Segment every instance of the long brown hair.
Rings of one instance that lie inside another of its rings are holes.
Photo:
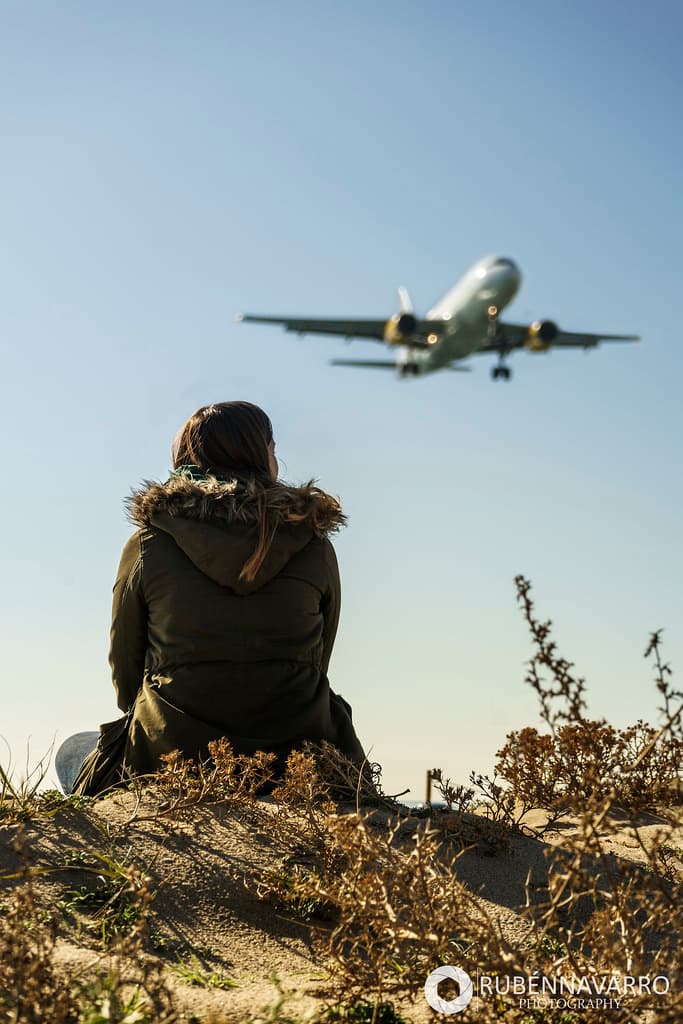
[[[272,423],[266,413],[256,405],[243,401],[233,401],[212,404],[199,408],[186,422],[176,436],[172,450],[173,465],[174,469],[184,465],[194,465],[205,473],[222,477],[255,478],[265,483],[271,480],[268,448],[273,438]]]
[[[272,422],[260,407],[245,401],[233,401],[213,404],[199,408],[187,421],[176,436],[172,449],[173,469],[186,465],[194,465],[208,475],[233,478],[247,483],[252,481],[264,486],[258,488],[258,539],[256,548],[241,570],[239,578],[250,582],[254,580],[269,551],[277,529],[277,519],[273,514],[268,500],[267,489],[274,486],[270,468],[268,447],[273,438]]]

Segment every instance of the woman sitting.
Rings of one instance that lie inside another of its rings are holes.
[[[337,500],[311,484],[295,488],[279,481],[271,421],[259,407],[246,402],[226,402],[200,408],[183,426],[173,446],[173,471],[166,483],[147,483],[127,500],[129,517],[138,529],[125,545],[114,587],[110,661],[118,705],[128,716],[119,776],[152,773],[161,767],[161,756],[177,749],[186,757],[206,759],[209,742],[226,736],[236,753],[274,752],[276,772],[281,772],[288,754],[304,742],[327,740],[359,766],[365,757],[352,723],[351,706],[330,689],[327,673],[339,619],[340,585],[335,551],[328,537],[345,522]],[[83,794],[96,791],[85,762],[74,788]]]

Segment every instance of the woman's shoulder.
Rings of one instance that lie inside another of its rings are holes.
[[[164,543],[164,531],[151,525],[146,525],[137,528],[124,542],[122,553],[122,559],[130,560],[137,559],[141,560],[152,550],[157,546]]]
[[[285,571],[300,573],[324,591],[339,587],[339,568],[334,545],[328,536],[314,536],[294,557]]]

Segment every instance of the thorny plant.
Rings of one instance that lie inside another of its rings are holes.
[[[429,780],[433,782],[444,801],[448,812],[462,814],[471,808],[475,794],[474,788],[465,786],[461,784],[454,784],[449,778],[445,777],[441,769],[436,768],[429,771]]]
[[[441,962],[451,962],[456,954],[455,945],[478,922],[478,931],[493,933],[498,929],[477,900],[457,879],[451,861],[444,857],[438,833],[422,825],[414,834],[412,850],[399,841],[400,821],[389,822],[384,830],[373,827],[363,817],[353,814],[327,820],[330,837],[344,852],[347,867],[341,873],[313,872],[294,880],[291,886],[301,894],[315,896],[336,912],[333,925],[317,926],[318,941],[328,960],[332,983],[332,995],[339,1000],[372,996],[377,1006],[388,996],[417,996],[429,971]]]
[[[191,813],[192,809],[202,804],[220,803],[229,805],[232,809],[253,804],[256,795],[271,784],[274,774],[275,754],[260,751],[252,756],[235,754],[228,740],[222,738],[208,743],[210,757],[204,761],[185,758],[177,750],[161,756],[163,767],[155,775],[134,777],[129,784],[136,796],[136,802],[129,821],[157,820],[161,816],[171,820],[179,820]],[[154,791],[154,811],[145,815],[141,810],[145,794],[151,785]]]
[[[522,606],[524,617],[530,631],[534,649],[525,680],[535,691],[539,700],[542,718],[554,734],[560,722],[571,724],[583,721],[583,712],[586,707],[584,679],[574,677],[571,672],[573,664],[558,654],[556,644],[551,638],[551,619],[541,623],[534,615],[534,606],[530,597],[531,583],[519,574],[515,579],[518,603]],[[550,681],[544,679],[543,672],[549,673]]]
[[[397,796],[386,796],[381,786],[381,765],[366,761],[360,766],[348,759],[333,745],[324,741],[317,743],[306,741],[288,756],[283,774],[276,771],[276,755],[259,751],[252,755],[236,754],[226,737],[208,743],[209,757],[203,761],[185,757],[177,750],[161,756],[162,768],[153,775],[133,777],[128,785],[137,797],[129,821],[157,820],[161,818],[179,819],[199,805],[220,804],[236,809],[254,806],[257,797],[270,794],[275,801],[306,808],[336,802],[351,801],[397,809]],[[149,815],[141,810],[150,787],[154,790],[154,809]]]
[[[318,781],[336,802],[361,802],[366,806],[371,805],[396,810],[398,799],[410,790],[391,795],[384,793],[382,782],[382,768],[379,763],[366,760],[361,767],[348,759],[335,745],[323,740],[317,743],[307,742],[303,743],[303,751],[315,759],[316,774]]]
[[[286,867],[306,864],[311,856],[330,870],[341,871],[344,861],[343,853],[330,839],[325,823],[328,816],[336,813],[339,801],[353,800],[354,804],[381,807],[391,811],[398,808],[395,797],[384,795],[381,784],[381,767],[376,764],[354,764],[329,743],[305,743],[302,750],[293,750],[287,758],[284,773],[275,776],[274,755],[259,752],[253,756],[235,754],[228,740],[224,738],[209,744],[209,758],[204,762],[182,757],[177,750],[163,757],[164,765],[156,775],[133,780],[135,803],[127,824],[131,826],[149,820],[172,822],[186,817],[199,805],[215,805],[243,817],[251,827],[273,839],[283,854]],[[286,868],[278,894],[288,903]],[[258,799],[265,789],[268,794],[268,804]],[[147,811],[151,797],[153,806]]]
[[[540,734],[537,729],[529,727],[508,735],[506,744],[497,754],[496,770],[509,785],[515,798],[525,809],[542,808],[555,813],[555,817],[579,811],[592,796],[603,794],[613,787],[615,791],[614,804],[629,813],[654,812],[662,805],[676,800],[683,744],[679,738],[659,736],[659,730],[641,721],[624,729],[616,729],[603,722],[585,720],[577,724],[564,724],[553,734]],[[646,750],[647,754],[640,759],[640,753]]]
[[[674,982],[681,974],[680,938],[683,927],[683,903],[681,899],[681,873],[662,849],[683,823],[678,793],[670,784],[679,782],[681,769],[683,694],[670,685],[671,669],[661,661],[661,631],[652,634],[644,657],[655,656],[656,686],[663,699],[661,726],[657,729],[639,724],[618,734],[601,723],[587,723],[580,715],[575,723],[571,715],[579,711],[584,682],[574,680],[563,661],[560,692],[568,707],[553,714],[550,701],[558,695],[552,688],[544,690],[535,667],[543,662],[537,650],[528,679],[540,695],[544,718],[556,740],[572,736],[571,729],[602,728],[602,737],[614,737],[617,753],[605,754],[605,742],[595,744],[593,759],[584,745],[574,761],[581,780],[573,792],[572,810],[579,815],[577,834],[566,834],[550,857],[548,896],[531,914],[541,937],[556,935],[567,946],[562,961],[578,974],[601,968],[633,976],[661,974]],[[626,810],[626,827],[640,849],[642,863],[617,862],[606,846]],[[518,592],[533,635],[541,638],[539,649],[548,650],[549,622],[540,628],[534,618],[527,580],[517,577]],[[679,1020],[683,1009],[683,993],[677,991],[666,1006],[655,1006],[653,1021]],[[656,804],[662,826],[648,837],[641,827],[640,810]],[[610,775],[609,761],[619,769]],[[646,792],[638,798],[639,786]],[[669,795],[665,806],[659,802]]]
[[[641,721],[619,730],[604,721],[585,718],[585,681],[572,676],[573,664],[559,655],[550,633],[551,621],[540,623],[534,615],[529,582],[520,576],[516,580],[519,600],[536,647],[525,680],[539,696],[542,718],[551,730],[546,734],[531,726],[510,733],[497,755],[494,776],[470,773],[470,787],[456,786],[436,768],[429,772],[449,811],[463,814],[477,809],[480,815],[504,827],[498,838],[505,840],[505,829],[522,829],[538,837],[551,830],[567,814],[581,812],[587,799],[614,791],[611,807],[634,817],[681,801],[682,789],[683,742],[680,729],[681,693],[670,686],[671,668],[661,661],[661,631],[652,634],[644,656],[654,655],[656,663],[656,685],[665,702],[660,710],[665,723],[658,728]],[[533,828],[524,821],[529,811],[542,808],[547,814],[543,825]],[[550,684],[543,679],[543,672],[553,677]]]
[[[490,854],[510,850],[511,836],[527,809],[519,808],[512,793],[487,776],[470,773],[471,786],[457,785],[444,775],[441,769],[436,768],[429,771],[430,780],[443,799],[446,809],[434,808],[429,803],[422,812],[429,814],[444,836],[455,849],[474,847],[481,853]]]
[[[683,693],[670,686],[671,668],[661,660],[661,631],[652,633],[644,657],[654,656],[656,668],[655,684],[665,703],[659,710],[664,722],[658,729],[640,721],[624,729],[615,729],[604,720],[596,721],[585,718],[585,681],[572,675],[573,664],[558,655],[550,634],[551,621],[541,622],[535,617],[529,582],[522,575],[515,579],[518,597],[535,646],[525,681],[535,690],[539,699],[542,719],[550,727],[550,734],[541,734],[532,727],[508,735],[506,745],[498,752],[496,769],[510,785],[515,796],[527,807],[535,806],[551,810],[579,811],[588,799],[614,792],[611,804],[633,815],[675,801],[679,792],[683,753],[683,734],[681,730]],[[550,684],[543,677],[543,671],[551,676]]]

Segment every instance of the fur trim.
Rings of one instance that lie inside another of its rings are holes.
[[[144,480],[142,488],[134,489],[124,503],[129,521],[140,527],[149,525],[153,517],[161,514],[200,521],[252,523],[258,525],[265,511],[276,525],[307,523],[318,537],[337,531],[347,520],[337,499],[315,486],[312,481],[298,488],[278,482],[266,486],[256,480],[240,481],[236,480],[224,481],[210,475],[200,482],[183,476],[174,476],[164,483]]]

